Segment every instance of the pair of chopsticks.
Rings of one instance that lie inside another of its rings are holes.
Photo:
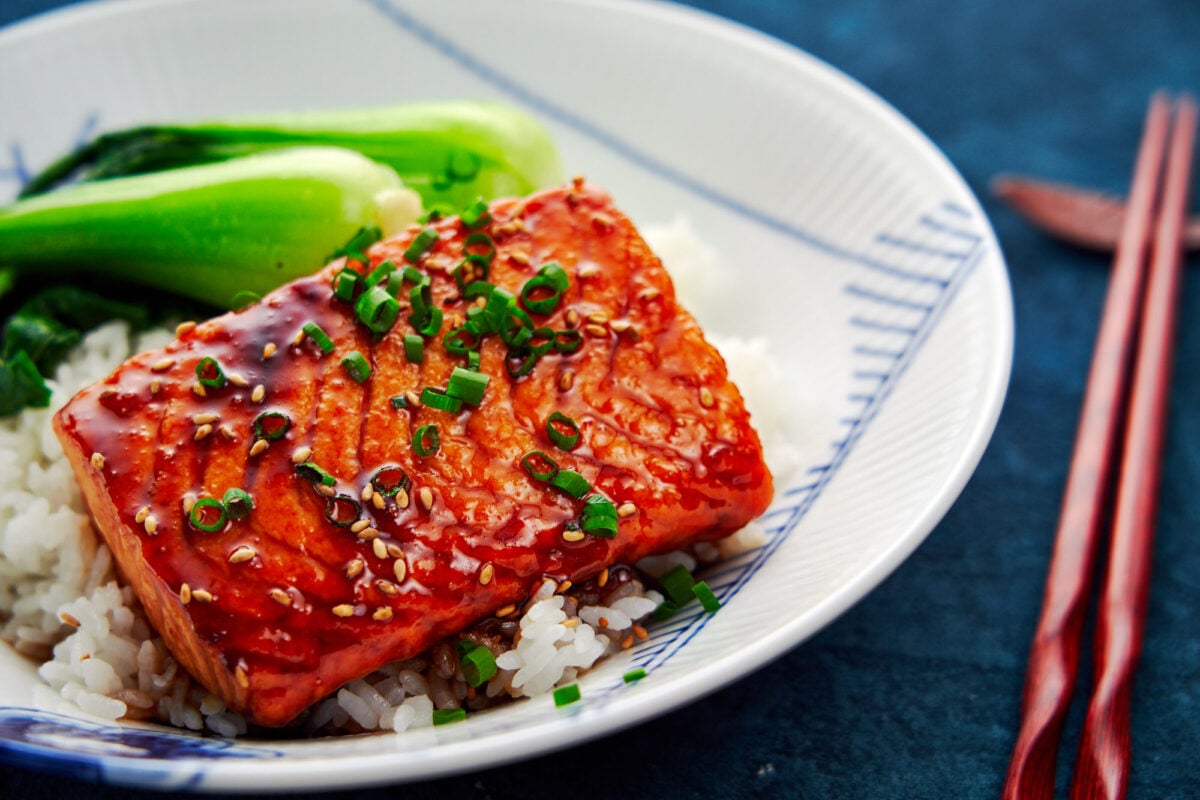
[[[1140,650],[1148,595],[1152,548],[1183,253],[1182,244],[1197,120],[1196,102],[1188,96],[1173,102],[1160,92],[1151,101],[1137,158],[1126,218],[1121,232],[1092,361],[1038,626],[1031,651],[1022,704],[1022,720],[1002,797],[1007,800],[1054,797],[1058,744],[1076,680],[1083,627],[1098,548],[1104,537],[1106,513],[1112,508],[1108,564],[1098,603],[1094,646],[1096,675],[1071,785],[1071,799],[1124,797],[1128,781],[1130,754],[1130,700],[1133,675]],[[1116,468],[1115,501],[1110,507]]]

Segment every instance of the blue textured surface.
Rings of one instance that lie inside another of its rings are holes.
[[[345,793],[346,798],[593,798],[992,798],[998,795],[1015,729],[1025,658],[1036,618],[1092,340],[1106,284],[1107,259],[1072,251],[1040,236],[986,196],[987,179],[1001,171],[1030,172],[1119,192],[1126,188],[1147,97],[1157,86],[1200,89],[1200,33],[1200,5],[1168,2],[1118,3],[921,0],[769,1],[699,0],[691,4],[755,27],[813,53],[868,85],[909,117],[943,148],[984,201],[1010,265],[1017,315],[1016,355],[1010,393],[995,439],[959,502],[921,548],[892,578],[818,637],[738,684],[633,730],[523,764],[403,788]],[[1200,477],[1200,332],[1190,323],[1200,312],[1200,280],[1186,281],[1147,637],[1134,697],[1134,758],[1130,799],[1200,796],[1200,630],[1194,621],[1200,605],[1200,549],[1194,537],[1200,506],[1194,487]],[[0,796],[114,798],[140,795],[8,767],[0,776]],[[0,25],[60,4],[52,0],[8,0],[0,4]],[[1068,734],[1060,764],[1060,790],[1065,788],[1076,737]],[[569,778],[573,769],[598,770],[604,781]],[[1077,730],[1082,710],[1078,702],[1068,730]]]

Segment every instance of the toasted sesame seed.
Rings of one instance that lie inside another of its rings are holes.
[[[174,358],[168,357],[164,357],[153,363],[150,367],[151,371],[156,372],[162,372],[168,370],[175,365],[176,361]]]
[[[419,496],[420,502],[426,511],[431,510],[433,503],[433,495],[432,490],[428,487],[421,487],[419,491]]]
[[[230,441],[236,441],[238,437],[237,432],[228,424],[223,424],[217,429],[223,437]]]
[[[566,311],[564,318],[565,324],[570,328],[575,328],[579,323],[581,318],[579,313],[575,308],[571,308]]]
[[[604,312],[595,312],[588,315],[586,318],[589,322],[599,325],[603,325],[609,322],[610,318],[608,314]]]
[[[406,561],[402,558],[398,558],[394,563],[394,573],[397,581],[402,583],[406,580],[407,574],[407,566]]]
[[[74,616],[66,612],[61,612],[59,616],[60,619],[63,623],[75,628],[79,628],[81,626],[81,622]]]
[[[303,341],[306,335],[305,331],[301,329],[292,337],[291,344],[294,346],[299,346]]]
[[[480,296],[473,301],[475,306],[480,308],[484,308],[487,303],[487,297]]]
[[[249,687],[249,680],[247,671],[244,666],[239,664],[235,670],[235,678],[237,683],[241,688],[245,689]]]
[[[519,251],[510,251],[508,255],[509,260],[522,266],[528,266],[531,262],[529,256],[523,252]]]
[[[265,397],[265,387],[261,384],[257,384],[252,391],[251,396],[252,403],[261,403]]]
[[[626,518],[633,515],[637,512],[637,506],[631,502],[623,502],[617,509],[617,515],[621,518]]]
[[[345,570],[345,574],[347,578],[352,580],[360,576],[363,572],[365,568],[365,563],[361,558],[357,558],[348,563]]]
[[[495,616],[503,618],[511,615],[517,610],[517,606],[512,603],[501,608],[495,612]]]
[[[711,390],[707,387],[701,387],[699,395],[700,405],[706,408],[712,408],[715,404],[715,398]]]
[[[228,558],[229,562],[234,564],[241,563],[251,560],[256,556],[256,551],[248,546],[242,545],[235,548],[230,554]]]
[[[556,591],[557,594],[561,594],[566,592],[574,584],[569,580],[565,580],[557,586]]]
[[[175,333],[178,338],[188,333],[197,327],[197,323],[194,321],[185,321],[178,324],[175,329]]]
[[[147,506],[141,506],[136,513],[134,518],[136,523],[140,525],[145,522],[150,513],[150,508]]]
[[[299,464],[310,460],[312,453],[311,447],[303,446],[293,452],[291,459],[294,464]]]
[[[277,352],[277,345],[273,342],[269,342],[264,345],[262,353],[262,359],[265,360],[269,359]]]
[[[269,448],[269,442],[264,439],[259,439],[254,442],[249,451],[249,456],[254,457],[260,455]]]
[[[317,483],[314,488],[317,493],[328,498],[336,495],[336,489],[332,486],[327,485],[323,483]]]
[[[385,542],[381,539],[377,538],[373,540],[373,552],[377,558],[383,559],[388,557],[387,547]]]
[[[409,495],[406,489],[400,488],[394,496],[397,507],[401,509],[406,509],[409,505],[410,500]]]
[[[619,319],[611,322],[609,326],[611,330],[619,334],[627,331],[632,328],[632,322],[625,319]]]
[[[386,505],[386,499],[382,494],[374,493],[371,497],[371,504],[377,509],[382,510]]]
[[[158,526],[158,519],[153,515],[148,515],[143,522],[143,526],[148,535],[154,536],[157,532]]]
[[[600,273],[600,267],[594,263],[591,263],[580,266],[577,272],[579,278],[584,279],[596,276]]]
[[[366,483],[361,492],[361,497],[362,501],[366,502],[370,501],[375,492],[372,483]]]
[[[179,595],[180,599],[183,604],[189,604],[192,598],[192,592],[189,584],[185,582],[180,586]]]
[[[376,589],[386,596],[395,596],[399,594],[399,588],[392,582],[380,579],[374,582]]]
[[[572,617],[560,623],[563,627],[568,629],[576,627],[582,622],[578,617]]]
[[[357,533],[357,538],[362,541],[367,541],[376,539],[379,535],[378,529],[371,527],[366,527]]]
[[[152,395],[157,394],[161,389],[161,381],[157,379],[152,379],[149,384],[149,390]]]
[[[293,602],[291,595],[285,590],[278,587],[274,587],[267,592],[271,598],[278,603],[285,606],[291,606]]]
[[[194,589],[192,592],[192,598],[198,602],[205,603],[210,603],[213,601],[214,597],[211,592],[205,589]]]
[[[583,531],[576,529],[567,529],[562,532],[562,539],[567,542],[577,542],[582,540],[586,537]]]
[[[632,647],[634,643],[634,637],[631,635],[627,635],[621,642],[621,649],[628,649]]]
[[[486,585],[490,584],[494,576],[494,566],[489,562],[483,565],[478,574],[478,580],[481,585]]]
[[[598,324],[589,324],[584,327],[585,332],[594,337],[604,337],[608,335],[609,331],[605,326]]]
[[[575,376],[574,370],[568,368],[560,374],[558,382],[558,387],[560,391],[568,391],[573,387]]]
[[[103,470],[105,463],[105,457],[99,452],[94,452],[90,459],[91,466],[98,471]]]
[[[235,372],[231,372],[227,374],[227,380],[235,386],[244,387],[249,385],[249,381],[241,373]]]
[[[632,630],[634,634],[639,640],[643,640],[647,639],[649,635],[647,630],[639,624],[632,624]]]
[[[203,398],[207,397],[207,392],[205,386],[197,381],[192,383],[191,389],[192,393],[198,397]]]
[[[391,608],[384,606],[376,608],[372,615],[372,619],[376,621],[387,621],[391,620],[393,616],[393,612]]]
[[[182,501],[182,509],[184,514],[190,514],[197,500],[195,496],[189,493],[183,496]]]
[[[364,518],[357,520],[350,525],[350,531],[354,533],[358,533],[370,525],[370,520]]]
[[[349,604],[341,604],[333,606],[332,611],[333,614],[339,617],[349,617],[355,615],[355,609],[353,605]]]
[[[399,545],[393,543],[386,546],[388,556],[392,558],[402,558],[404,554],[403,548]]]
[[[659,289],[651,287],[644,290],[639,294],[640,298],[646,301],[651,301],[660,297],[661,293]]]
[[[211,434],[213,430],[213,426],[210,424],[205,424],[199,426],[196,430],[193,437],[195,441],[199,441],[205,438]]]
[[[600,574],[598,577],[598,586],[602,588],[606,586],[607,583],[610,576],[610,570],[606,567]]]
[[[409,408],[415,408],[420,406],[421,404],[419,396],[416,392],[410,390],[405,392],[404,395]],[[480,299],[487,301],[486,299],[481,297]]]

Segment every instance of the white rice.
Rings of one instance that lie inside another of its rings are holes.
[[[49,709],[110,719],[126,717],[159,720],[178,727],[232,737],[246,733],[246,722],[182,671],[147,622],[131,589],[117,581],[110,552],[92,530],[80,493],[50,424],[52,414],[78,390],[103,378],[134,353],[165,345],[174,335],[166,329],[132,337],[126,324],[114,321],[89,333],[54,375],[50,408],[28,410],[0,422],[0,636],[19,652],[42,662],[35,703]],[[604,656],[620,650],[628,631],[663,600],[652,590],[625,596],[608,606],[583,606],[572,623],[564,611],[564,599],[548,581],[526,607],[515,647],[497,656],[498,673],[481,689],[488,697],[537,695],[572,682]],[[466,684],[422,667],[429,665],[406,661],[347,684],[311,710],[305,725],[312,732],[347,726],[364,730],[402,730],[430,724],[433,708],[458,706]],[[745,398],[777,476],[789,470],[795,461],[787,415],[774,406],[784,379],[765,341],[713,336]],[[719,301],[723,276],[711,252],[698,241],[683,221],[647,232],[647,238],[671,271],[681,296],[689,306]],[[695,569],[697,557],[708,563],[760,545],[763,530],[753,524],[725,541],[698,546],[694,551],[647,559],[638,566],[658,576],[680,562]]]

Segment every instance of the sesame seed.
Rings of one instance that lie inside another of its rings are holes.
[[[570,580],[565,580],[557,586],[556,591],[557,594],[561,594],[566,592],[573,584]]]
[[[81,622],[74,616],[66,612],[63,612],[58,616],[63,623],[75,628],[79,628],[81,626]]]
[[[629,320],[621,319],[619,320],[615,320],[610,323],[611,330],[619,334],[627,331],[632,328],[632,324]]]
[[[509,616],[514,613],[517,609],[516,605],[512,604],[509,604],[496,611],[494,616],[503,618]]]
[[[361,500],[365,502],[369,502],[374,494],[374,486],[370,483],[366,483],[361,492]]]
[[[640,293],[640,298],[647,301],[651,301],[658,298],[661,294],[660,290],[656,288],[647,288]]]
[[[403,558],[399,558],[394,563],[394,573],[397,581],[403,583],[407,576],[407,564]]]
[[[419,496],[420,502],[426,511],[431,510],[433,503],[433,495],[432,490],[428,487],[422,487],[419,491]]]
[[[175,365],[176,361],[174,358],[168,357],[164,357],[153,363],[150,367],[151,371],[156,372],[162,372],[168,370]]]
[[[581,318],[579,313],[576,309],[572,308],[566,311],[564,318],[567,327],[574,328],[579,324]]]
[[[189,604],[192,598],[192,592],[189,584],[185,582],[181,586],[179,592],[179,596],[182,603],[186,605]]]
[[[406,399],[408,407],[411,408],[419,407],[421,404],[420,399],[418,394],[410,390],[411,391],[406,391],[404,395]],[[481,297],[480,299],[486,301],[486,299]]]
[[[259,439],[254,442],[249,451],[249,456],[254,457],[260,455],[269,448],[269,442],[264,439]]]
[[[578,617],[572,617],[558,624],[562,625],[561,626],[568,629],[576,627],[582,622]]]
[[[291,344],[294,346],[299,346],[303,341],[306,335],[303,329],[301,329],[292,337]]]
[[[606,232],[612,229],[614,226],[613,220],[609,216],[599,213],[598,213],[593,216],[592,221],[595,228],[602,232]]]
[[[211,603],[214,598],[211,592],[205,589],[196,589],[192,591],[192,598],[198,602],[205,603]]]
[[[577,542],[582,540],[586,537],[583,531],[575,529],[565,529],[562,534],[562,539],[567,542]]]
[[[602,588],[606,586],[607,583],[610,576],[610,570],[606,567],[600,574],[598,578],[598,586]]]
[[[197,381],[192,383],[191,389],[192,393],[198,397],[203,398],[207,397],[207,392],[205,386]]]
[[[311,458],[312,452],[311,447],[303,446],[293,452],[291,459],[294,464],[298,464],[306,462]]]
[[[339,617],[349,617],[355,615],[355,609],[353,605],[349,604],[341,604],[333,606],[332,611],[333,614]]]
[[[634,643],[634,637],[631,635],[627,635],[621,642],[621,646],[622,650],[631,648]]]
[[[401,546],[397,544],[388,544],[386,548],[387,550],[387,555],[392,558],[401,558],[404,556],[404,552]]]
[[[634,623],[632,627],[633,634],[640,640],[644,640],[647,639],[649,635],[647,630],[639,624]]]
[[[399,594],[399,588],[392,582],[380,579],[374,582],[376,589],[386,596],[395,596]]]
[[[383,606],[376,609],[372,615],[373,620],[382,622],[391,620],[393,616],[393,612],[391,608]]]
[[[91,466],[98,471],[103,470],[105,463],[105,457],[99,452],[94,452],[90,459]]]
[[[212,433],[214,427],[210,424],[205,424],[199,426],[196,430],[193,437],[195,441],[199,441],[205,438]]]
[[[558,387],[560,391],[568,391],[573,387],[575,376],[574,370],[568,368],[559,376]]]
[[[194,321],[185,321],[178,324],[175,329],[175,333],[177,337],[181,337],[195,329],[198,324]]]
[[[315,491],[322,496],[327,498],[332,497],[336,494],[336,489],[332,486],[327,485],[323,483],[317,483],[315,486]]]
[[[237,683],[241,688],[245,689],[249,687],[249,680],[247,672],[244,666],[238,665],[235,670],[235,678]]]
[[[275,588],[270,589],[268,593],[271,598],[278,603],[285,606],[291,606],[293,601],[291,595],[285,590],[276,586]]]
[[[617,517],[626,518],[633,515],[637,512],[637,508],[635,504],[631,502],[624,502],[617,509]]]
[[[592,262],[579,267],[577,273],[579,278],[584,279],[596,276],[600,273],[600,267]]]
[[[184,495],[182,499],[182,509],[184,514],[190,514],[197,500],[195,496],[189,493]]]
[[[153,537],[157,532],[158,526],[158,522],[156,517],[152,515],[148,515],[144,521],[143,525],[146,532]]]
[[[377,558],[383,559],[388,557],[387,547],[385,542],[381,539],[377,538],[373,540],[373,552]]]
[[[409,495],[406,489],[400,488],[397,492],[394,497],[397,506],[401,509],[405,509],[409,506],[410,500]]]
[[[707,387],[701,387],[699,395],[700,404],[706,408],[712,408],[715,404],[715,398],[711,390]]]
[[[358,533],[370,525],[370,520],[363,518],[356,521],[350,525],[350,531],[354,533]]]
[[[362,541],[367,541],[376,539],[379,535],[378,529],[371,527],[366,527],[357,534],[357,538]]]
[[[222,424],[218,429],[223,437],[230,441],[237,441],[238,435],[234,429],[228,424]]]
[[[265,387],[261,384],[257,384],[252,391],[251,396],[252,403],[261,403],[265,397]]]
[[[599,325],[603,325],[609,322],[610,318],[608,314],[603,312],[595,312],[588,315],[586,318],[589,322]]]
[[[235,372],[231,372],[227,374],[227,380],[235,386],[244,387],[249,385],[249,381],[242,374]]]
[[[604,337],[608,335],[608,330],[605,326],[598,324],[590,324],[585,326],[584,330],[591,336],[599,338],[600,337]]]
[[[149,386],[150,393],[153,395],[157,394],[161,389],[161,383],[158,379],[154,379],[150,381]]]
[[[243,545],[234,549],[230,554],[228,558],[229,562],[234,564],[241,563],[251,560],[256,556],[256,552],[253,548]]]
[[[269,359],[277,352],[277,345],[273,342],[269,342],[264,345],[262,353],[262,359],[265,360]]]
[[[480,585],[486,585],[490,584],[494,576],[494,566],[489,562],[484,564],[479,573],[478,578]]]
[[[345,570],[345,574],[347,578],[352,580],[360,576],[363,572],[365,568],[365,563],[361,558],[357,558],[349,562]]]
[[[136,523],[140,525],[145,522],[150,513],[150,508],[147,506],[142,506],[136,513],[134,518]]]
[[[378,493],[374,493],[371,498],[372,505],[377,509],[382,510],[386,506],[386,501],[383,495]]]
[[[508,253],[509,260],[522,266],[527,266],[531,263],[528,255],[519,251],[513,251]]]

